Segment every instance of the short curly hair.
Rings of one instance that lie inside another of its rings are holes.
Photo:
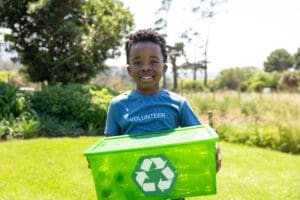
[[[131,47],[135,44],[139,42],[152,42],[159,45],[161,47],[161,51],[163,56],[163,62],[165,63],[167,62],[167,58],[166,41],[164,37],[153,29],[142,29],[144,30],[139,30],[136,32],[130,35],[129,35],[128,39],[125,44],[126,56],[126,63],[129,64],[129,55]]]

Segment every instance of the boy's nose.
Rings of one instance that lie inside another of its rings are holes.
[[[147,71],[151,69],[151,68],[150,64],[147,63],[142,65],[142,69],[143,71]]]

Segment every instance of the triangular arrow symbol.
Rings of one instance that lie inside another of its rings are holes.
[[[152,163],[153,162],[149,159],[144,159],[142,164],[141,167],[142,170],[148,172],[150,170]]]
[[[160,157],[153,157],[155,158],[151,158],[151,159],[154,163],[156,167],[156,169],[163,169],[165,166],[167,161],[165,161]]]
[[[163,190],[169,189],[171,185],[172,181],[173,180],[168,180],[164,181],[161,179],[160,178],[158,185],[159,189],[163,192],[165,191]]]
[[[143,186],[145,179],[148,179],[149,178],[145,172],[136,172],[137,176],[136,175],[136,180],[140,186]]]
[[[155,191],[156,190],[155,185],[155,183],[145,183],[143,186],[143,190],[147,192],[151,191]]]
[[[166,168],[162,170],[162,174],[168,179],[173,179],[174,177],[174,172],[167,166]]]

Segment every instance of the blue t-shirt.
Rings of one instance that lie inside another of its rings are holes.
[[[123,93],[111,100],[109,107],[106,121],[105,134],[121,135],[124,134],[132,134],[164,130],[168,130],[180,127],[185,127],[199,125],[201,124],[197,117],[193,112],[191,106],[185,98],[179,95],[163,89],[159,93],[152,95],[142,95],[133,90]]]

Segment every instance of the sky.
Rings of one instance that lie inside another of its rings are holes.
[[[187,26],[198,27],[203,27],[199,29],[204,37],[209,33],[208,42],[208,72],[213,73],[218,72],[225,68],[249,66],[254,66],[263,69],[263,63],[271,53],[273,51],[280,48],[285,48],[290,54],[295,54],[300,45],[300,28],[299,24],[300,18],[300,0],[229,0],[218,7],[218,13],[209,23],[202,20],[193,20],[186,10],[188,0],[174,0],[168,19],[169,22],[167,30],[168,37],[167,42],[172,44],[178,40],[180,34]],[[134,14],[134,18],[136,23],[135,30],[153,27],[154,22],[157,18],[154,14],[160,6],[161,0],[122,0],[125,6]],[[194,48],[190,47],[188,51],[192,59],[197,60],[199,51]]]
[[[169,14],[167,32],[168,36],[167,41],[169,45],[179,41],[180,34],[188,27],[198,28],[204,38],[208,35],[208,74],[216,74],[225,68],[235,67],[252,66],[263,68],[263,63],[271,53],[273,51],[280,48],[285,48],[290,54],[295,54],[300,45],[300,28],[299,24],[300,18],[300,0],[229,0],[218,7],[218,13],[211,21],[195,19],[187,12],[190,0],[174,0]],[[133,14],[136,25],[134,30],[154,27],[154,23],[157,18],[154,14],[160,6],[161,0],[121,0],[124,4]],[[193,42],[187,50],[190,61],[203,60],[200,49],[193,48],[199,43]],[[125,66],[125,51],[120,58],[108,61],[109,65]]]

